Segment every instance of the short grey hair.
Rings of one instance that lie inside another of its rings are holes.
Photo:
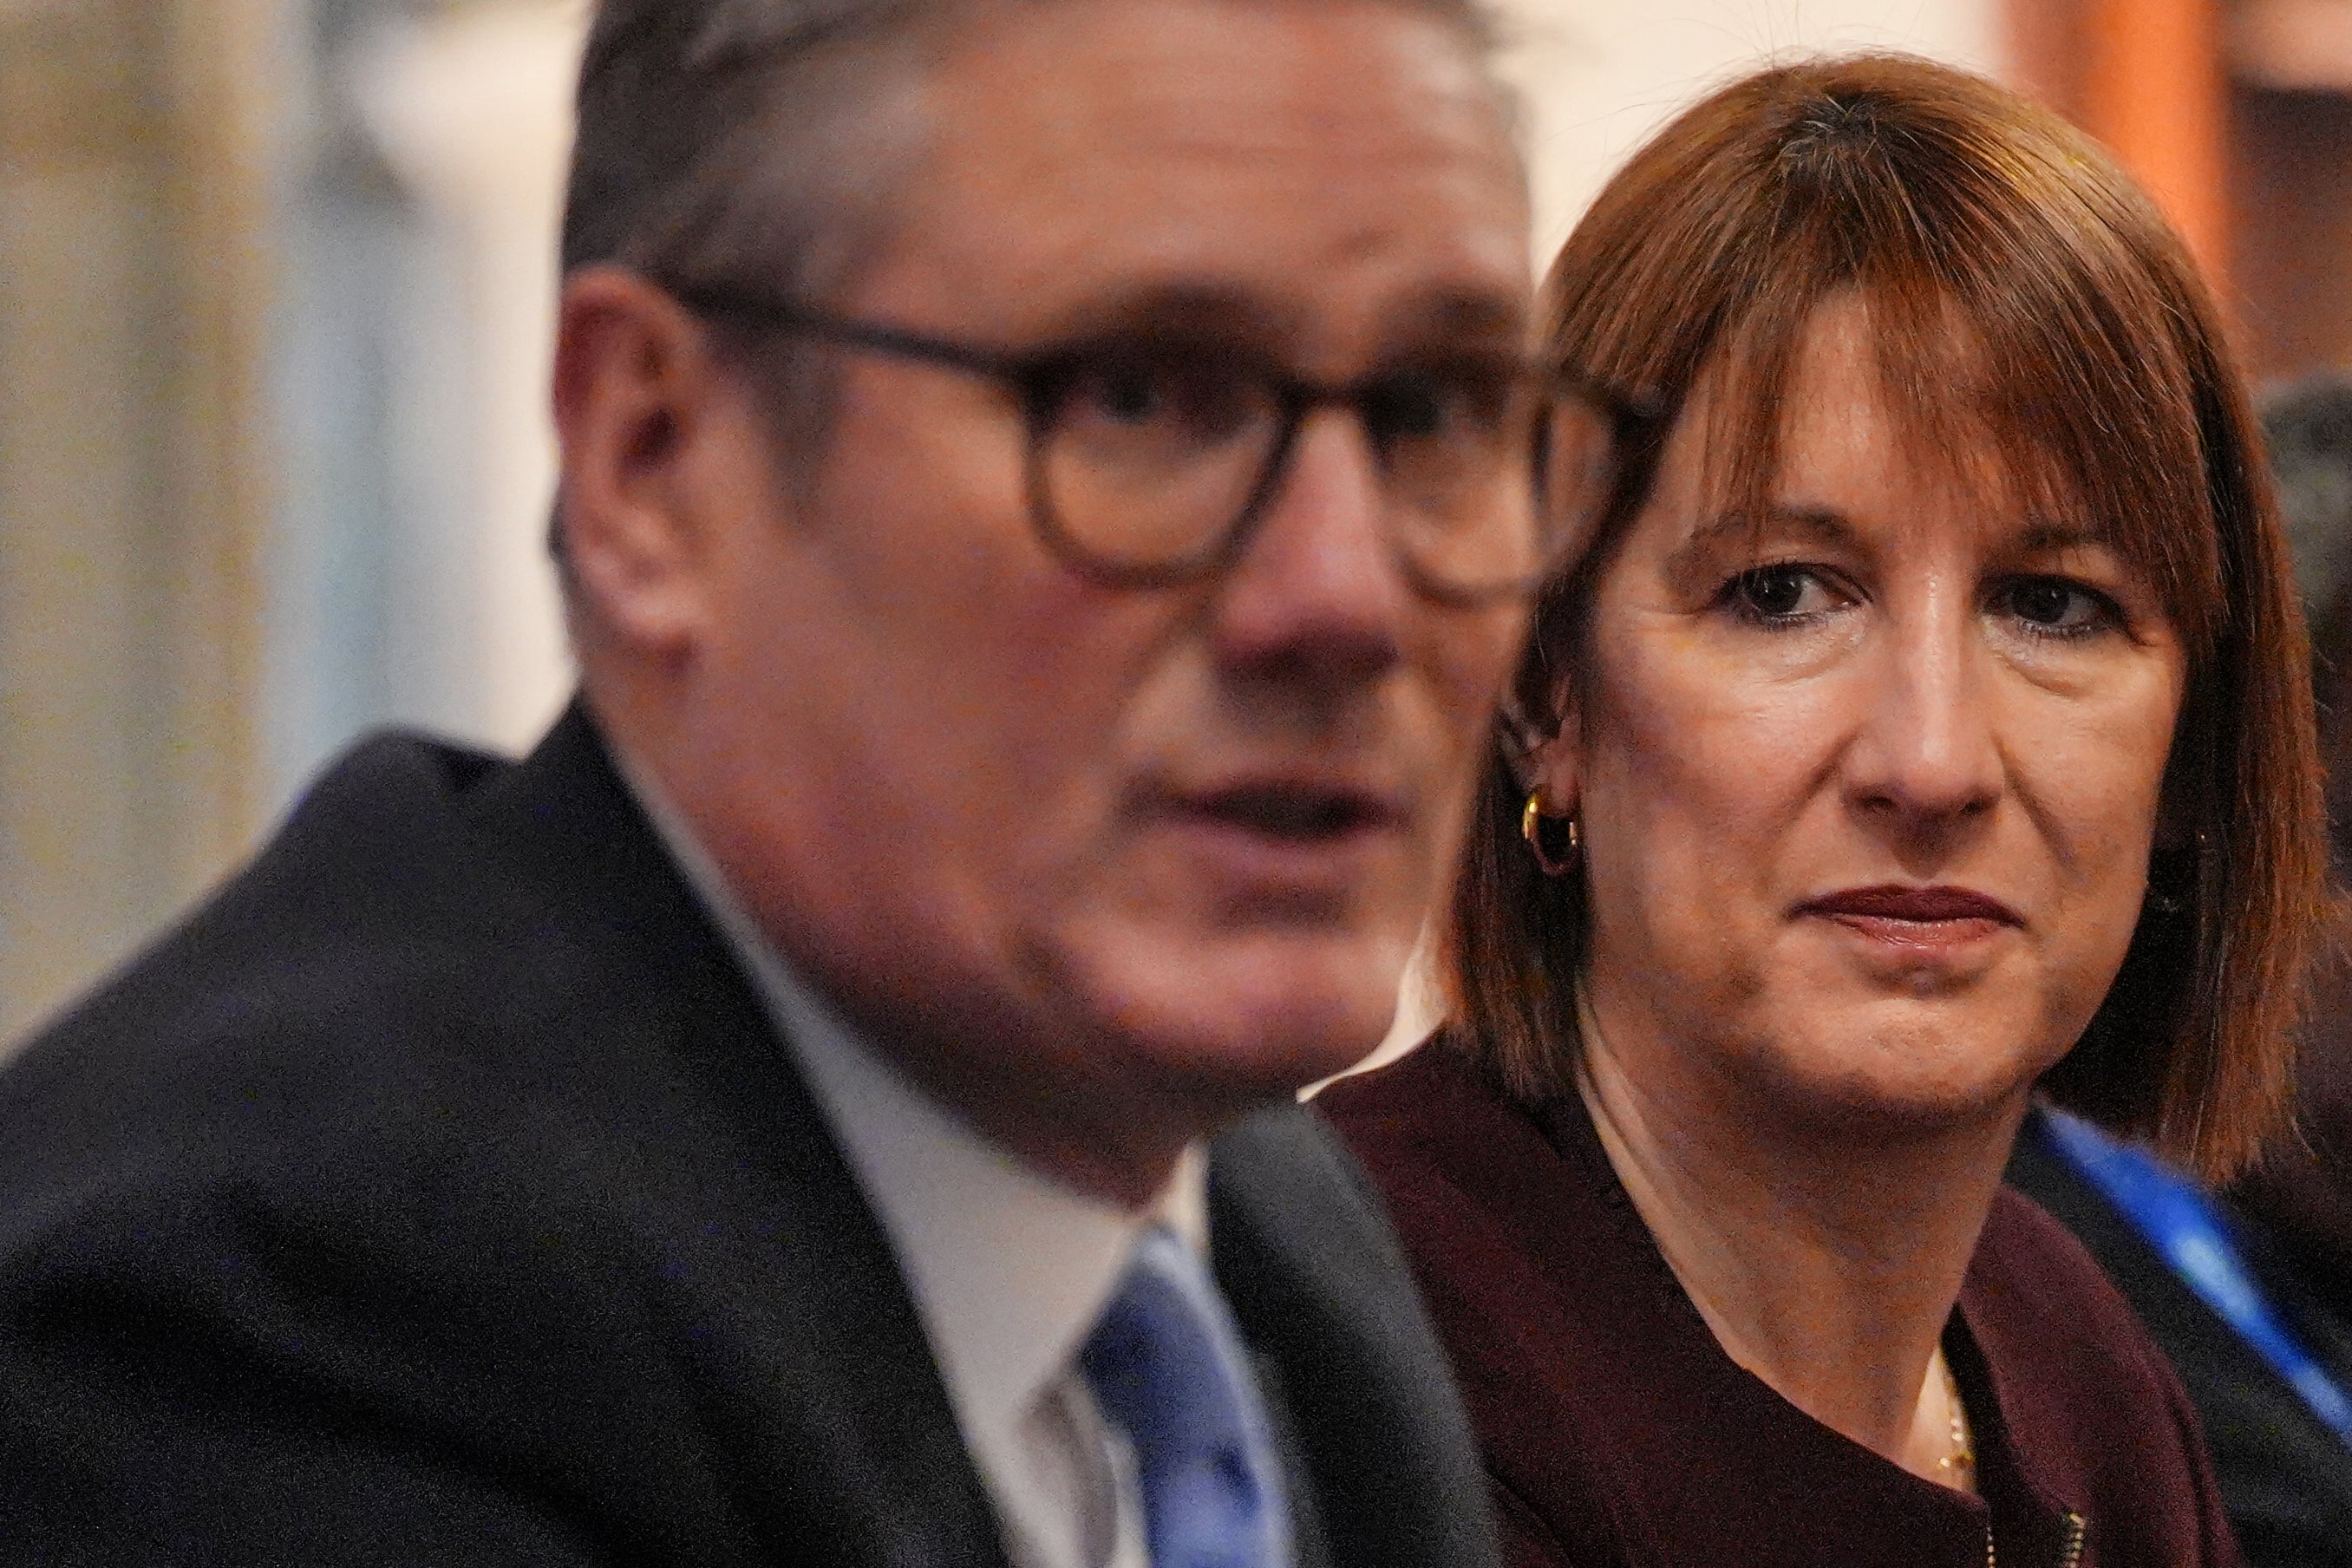
[[[566,198],[561,260],[566,272],[598,262],[622,265],[671,287],[747,280],[750,273],[788,295],[825,291],[873,226],[878,189],[892,183],[881,163],[913,142],[910,57],[923,31],[967,0],[599,0],[587,42],[577,94],[578,127]]]
[[[579,82],[578,123],[562,240],[564,271],[602,261],[627,267],[670,287],[756,281],[798,298],[818,298],[841,287],[861,255],[880,237],[893,189],[926,144],[917,90],[924,53],[972,15],[989,8],[1055,0],[597,0]],[[1499,37],[1487,0],[1388,0],[1457,24],[1484,58]]]

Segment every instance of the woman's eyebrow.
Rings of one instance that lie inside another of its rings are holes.
[[[2015,547],[2022,553],[2053,554],[2083,548],[2112,549],[2115,543],[2111,530],[2078,523],[2060,522],[2037,518],[2018,537]]]
[[[1768,533],[1783,537],[1792,535],[1834,549],[1851,549],[1857,543],[1858,532],[1849,517],[1829,507],[1772,504],[1759,511],[1728,508],[1701,524],[1668,555],[1666,565],[1673,581],[1682,581],[1704,568],[1728,542],[1737,540],[1746,543]]]

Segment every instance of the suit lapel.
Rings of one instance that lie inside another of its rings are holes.
[[[715,1119],[754,1169],[714,1169],[696,1213],[679,1217],[679,1248],[701,1260],[698,1284],[715,1297],[736,1339],[714,1384],[750,1407],[720,1428],[753,1451],[739,1456],[745,1502],[779,1561],[892,1568],[1003,1563],[996,1526],[892,1250],[809,1089],[738,964],[613,767],[593,726],[577,705],[523,765],[482,793],[480,845],[539,887],[565,942],[593,949],[593,971],[612,977],[596,1016],[613,1051],[662,1050],[679,1100],[677,1136],[708,1139]],[[681,1357],[710,1353],[707,1344],[678,1346]]]
[[[1481,1568],[1496,1561],[1483,1474],[1445,1363],[1392,1235],[1349,1160],[1300,1107],[1284,1106],[1261,1112],[1216,1140],[1211,1156],[1211,1239],[1217,1279],[1266,1375],[1301,1513],[1302,1563],[1324,1562],[1351,1568]]]
[[[1307,1451],[1301,1442],[1282,1363],[1271,1354],[1253,1351],[1253,1370],[1266,1405],[1284,1469],[1284,1483],[1291,1505],[1296,1568],[1335,1568],[1324,1524],[1317,1479],[1308,1463]]]

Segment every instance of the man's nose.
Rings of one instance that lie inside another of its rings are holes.
[[[1975,617],[1958,605],[1894,626],[1879,650],[1860,698],[1865,707],[1846,762],[1848,797],[1865,813],[1884,816],[1906,834],[1938,833],[1990,812],[2002,792],[2005,771],[1988,682],[1987,654],[1975,637]]]
[[[1402,660],[1406,619],[1414,608],[1414,595],[1391,542],[1380,461],[1357,418],[1344,412],[1325,408],[1305,419],[1263,520],[1219,590],[1213,635],[1218,659],[1230,668],[1337,688],[1365,683]]]

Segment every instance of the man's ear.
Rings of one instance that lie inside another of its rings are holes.
[[[601,634],[660,656],[688,652],[709,610],[708,581],[719,542],[710,535],[726,481],[714,468],[714,438],[740,420],[740,408],[702,324],[664,290],[627,269],[599,265],[567,277],[560,300],[551,407],[562,454],[559,531],[562,554],[577,606],[592,616]]]

